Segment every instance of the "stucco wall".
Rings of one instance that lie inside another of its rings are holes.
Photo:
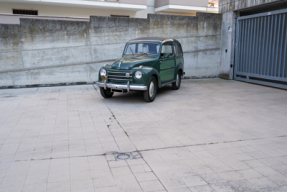
[[[148,19],[130,18],[123,18],[92,16],[90,22],[78,21],[63,21],[49,20],[21,19],[20,25],[0,25],[0,86],[14,86],[40,84],[50,84],[80,82],[90,82],[97,81],[97,76],[99,68],[106,63],[111,63],[121,56],[125,43],[131,39],[148,36],[160,36],[174,38],[178,39],[182,43],[185,60],[185,71],[187,77],[218,76],[220,69],[220,57],[221,25],[222,16],[219,14],[198,13],[197,17],[176,16],[166,15],[149,15]]]

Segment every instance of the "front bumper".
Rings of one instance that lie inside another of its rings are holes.
[[[100,82],[98,82],[95,84],[99,87],[102,87],[106,89],[108,88],[118,90],[127,90],[127,91],[131,90],[138,91],[145,91],[147,90],[147,86],[134,85],[130,85],[129,82],[125,85],[126,84],[118,84],[108,83],[105,81],[104,83]]]

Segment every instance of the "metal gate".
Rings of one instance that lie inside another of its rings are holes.
[[[287,89],[287,9],[282,10],[247,16],[237,18],[236,35],[235,62],[234,75],[234,79],[237,80],[267,85]]]

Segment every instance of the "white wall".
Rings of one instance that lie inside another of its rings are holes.
[[[100,16],[121,15],[127,15],[131,17],[143,18],[147,18],[147,14],[149,10],[151,14],[155,10],[150,7],[149,6],[147,10],[139,11],[115,10],[113,9],[98,9],[92,8],[78,7],[56,6],[47,5],[43,5],[28,3],[0,3],[0,14],[13,14],[12,9],[17,9],[38,10],[38,14],[41,16],[50,16],[71,17],[80,17],[89,18],[91,15],[96,16]]]

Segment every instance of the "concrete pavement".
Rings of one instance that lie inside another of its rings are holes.
[[[0,90],[0,191],[54,191],[164,191],[177,192],[192,191],[287,191],[287,92],[283,90],[240,82],[217,79],[205,79],[201,80],[184,80],[180,90],[175,91],[168,87],[160,90],[154,103],[144,103],[141,93],[135,92],[124,94],[116,94],[112,99],[104,99],[99,95],[99,90],[92,85],[40,88]],[[122,152],[129,152],[134,159],[116,160],[115,156]]]

